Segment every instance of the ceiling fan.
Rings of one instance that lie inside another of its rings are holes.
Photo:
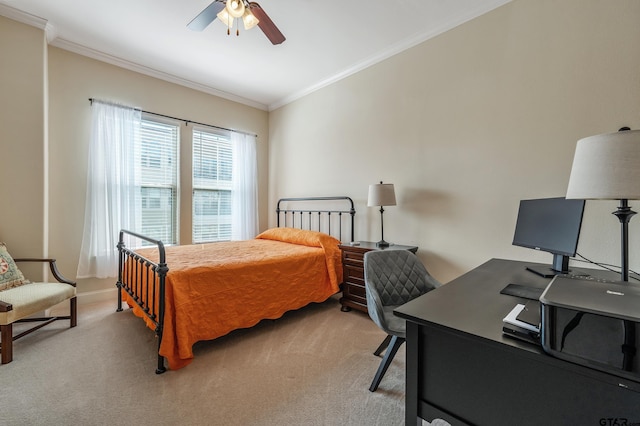
[[[246,30],[258,25],[268,39],[275,45],[280,44],[285,41],[285,37],[280,31],[258,3],[245,0],[216,0],[209,5],[186,26],[193,31],[202,31],[212,22],[218,17],[228,28],[227,33],[230,34],[230,30],[237,19],[242,19]],[[236,34],[239,35],[239,29]]]

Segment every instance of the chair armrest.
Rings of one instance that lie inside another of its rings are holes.
[[[0,312],[8,312],[12,310],[13,310],[13,308],[12,304],[7,303],[0,300]],[[1,293],[0,295],[1,297]]]
[[[65,283],[71,285],[75,287],[76,283],[64,277],[58,270],[56,264],[56,259],[48,258],[14,258],[14,262],[48,262],[52,273],[56,280],[61,283]]]

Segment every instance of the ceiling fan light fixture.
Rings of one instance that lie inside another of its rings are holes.
[[[233,23],[235,19],[229,15],[226,8],[223,8],[217,15],[218,19],[229,28],[233,28]]]
[[[245,12],[245,6],[242,0],[227,0],[225,9],[227,10],[228,14],[235,18],[239,18],[243,16]]]
[[[229,36],[236,20],[242,18],[245,30],[249,30],[257,25],[273,45],[278,45],[284,42],[286,38],[267,14],[261,6],[257,2],[249,0],[213,0],[210,4],[199,13],[186,27],[194,31],[202,31],[217,18],[227,27],[227,33]],[[239,35],[239,31],[240,23],[236,27],[236,35]]]
[[[259,20],[250,12],[248,8],[246,8],[244,14],[242,18],[244,25],[245,30],[248,30],[256,26],[259,22]]]

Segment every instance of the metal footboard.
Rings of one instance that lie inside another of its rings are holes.
[[[118,279],[116,285],[118,289],[118,302],[117,311],[122,311],[122,291],[126,292],[140,309],[155,326],[155,332],[158,339],[158,352],[162,341],[165,307],[165,281],[168,270],[166,262],[164,243],[131,231],[121,230],[119,234],[119,241],[117,246],[119,253]],[[148,242],[158,247],[158,263],[153,262],[125,246],[124,239],[125,234]],[[163,374],[166,370],[164,357],[158,354],[156,374]]]

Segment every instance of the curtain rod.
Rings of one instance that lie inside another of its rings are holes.
[[[143,110],[138,108],[133,108],[139,110],[144,113],[175,120],[184,122],[186,126],[190,123],[193,124],[229,131],[251,136],[258,137],[258,135],[253,133],[236,130],[223,127],[194,121],[157,113]],[[93,103],[94,100],[98,102],[105,102],[93,98],[89,98],[90,103]]]

